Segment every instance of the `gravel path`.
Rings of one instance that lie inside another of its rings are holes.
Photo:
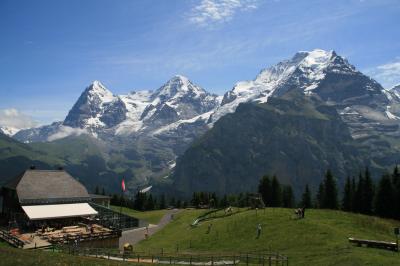
[[[145,235],[147,230],[148,230],[148,235],[151,236],[166,225],[172,220],[172,216],[180,212],[180,210],[176,209],[172,209],[174,210],[169,210],[161,219],[157,225],[154,225],[150,224],[146,230],[146,227],[145,227],[133,229],[131,230],[123,231],[121,236],[119,240],[119,246],[120,250],[122,250],[125,243],[129,243],[133,245],[134,245],[141,241],[145,239]]]

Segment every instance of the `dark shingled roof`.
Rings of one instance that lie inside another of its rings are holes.
[[[91,199],[111,199],[111,197],[106,195],[92,194],[90,194]]]
[[[85,187],[79,182],[66,172],[62,170],[27,170],[21,175],[10,181],[5,187],[13,189],[16,189],[19,200],[21,204],[35,204],[58,203],[81,202],[90,200],[90,197]]]

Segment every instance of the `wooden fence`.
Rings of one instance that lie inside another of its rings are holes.
[[[58,250],[70,254],[82,256],[87,256],[112,260],[121,261],[158,264],[165,265],[242,265],[289,266],[288,257],[285,256],[278,253],[263,253],[257,254],[249,253],[227,254],[191,254],[187,253],[183,254],[175,253],[166,253],[152,254],[141,252],[122,253],[116,250],[111,250],[96,248],[82,248],[71,246],[65,246]]]

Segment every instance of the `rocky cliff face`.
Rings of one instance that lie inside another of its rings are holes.
[[[290,59],[279,63],[260,72],[254,81],[246,81],[237,83],[232,90],[225,94],[220,107],[212,114],[211,118],[214,122],[226,114],[234,111],[240,103],[252,101],[259,102],[267,102],[272,97],[279,97],[290,91],[298,91],[305,95],[318,97],[327,104],[335,107],[344,122],[349,126],[353,138],[359,138],[382,132],[386,134],[399,135],[399,131],[397,119],[390,111],[396,112],[399,101],[397,97],[392,97],[392,102],[388,99],[388,95],[379,83],[361,73],[345,59],[332,51],[316,50],[308,52],[299,52]],[[389,110],[389,104],[394,107]]]
[[[63,125],[75,128],[89,129],[91,131],[95,131],[102,128],[109,128],[115,126],[125,120],[127,110],[122,100],[117,96],[115,96],[98,81],[94,81],[91,85],[87,87],[72,108],[65,119]]]
[[[247,103],[239,105],[235,113],[224,116],[199,140],[192,145],[178,160],[174,172],[170,177],[173,181],[173,187],[177,189],[180,194],[188,196],[194,191],[210,191],[225,194],[256,190],[260,177],[266,174],[278,176],[282,183],[293,185],[298,196],[304,188],[306,183],[315,189],[323,177],[326,170],[331,169],[339,178],[339,185],[344,177],[370,164],[368,157],[358,148],[359,144],[354,141],[348,128],[334,108],[326,105],[318,99],[297,95],[293,99],[293,94],[289,97],[271,98],[268,103]]]

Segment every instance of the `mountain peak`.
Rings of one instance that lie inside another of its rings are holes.
[[[83,94],[85,94],[89,96],[89,98],[92,98],[93,96],[97,96],[101,102],[111,102],[115,98],[112,92],[107,89],[100,81],[96,80],[95,80],[87,87]]]
[[[177,81],[188,82],[189,80],[186,76],[180,75],[179,74],[174,76],[169,80],[172,81]]]
[[[388,90],[393,91],[400,92],[400,83],[396,85],[395,85]]]
[[[164,99],[168,99],[182,96],[183,95],[190,94],[199,95],[206,94],[205,90],[198,86],[192,83],[187,77],[180,75],[175,75],[156,91],[155,94],[156,97],[160,97]]]

